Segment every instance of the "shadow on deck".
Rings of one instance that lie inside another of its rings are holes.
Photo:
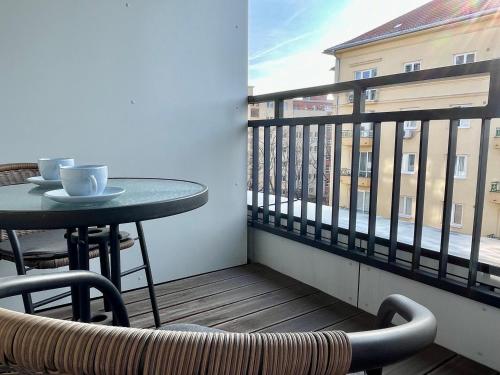
[[[291,278],[259,264],[250,264],[191,277],[157,285],[156,290],[162,323],[194,323],[236,332],[276,332],[309,331],[337,329],[351,332],[372,329],[374,322],[374,316]],[[406,360],[384,369],[384,374],[403,374],[407,375],[422,374],[442,375],[447,374],[479,374],[486,375],[498,373],[446,349],[438,345],[433,346]],[[124,298],[131,321],[131,327],[150,328],[154,326],[147,290],[143,288],[124,293]],[[71,306],[65,306],[44,311],[42,315],[62,319],[71,319]],[[93,310],[104,308],[101,300],[93,300],[92,305]]]

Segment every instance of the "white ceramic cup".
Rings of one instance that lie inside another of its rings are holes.
[[[70,158],[39,158],[38,161],[38,166],[41,176],[46,180],[60,180],[60,166],[74,166],[74,159]]]
[[[90,196],[101,195],[106,187],[108,176],[108,167],[104,165],[81,165],[79,166],[75,166],[61,167],[61,178],[63,187],[68,195],[73,196]]]

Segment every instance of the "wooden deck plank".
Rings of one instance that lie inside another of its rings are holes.
[[[493,375],[497,374],[497,372],[489,368],[471,360],[457,354],[454,358],[440,366],[428,374],[431,375],[454,375],[458,374],[463,375]]]
[[[375,321],[375,316],[365,312],[361,312],[360,314],[354,316],[347,319],[331,325],[322,329],[323,330],[341,330],[347,332],[356,332],[370,330],[374,329]]]
[[[299,316],[271,326],[260,331],[265,332],[307,332],[320,330],[325,327],[362,313],[360,310],[346,303],[340,301],[334,304]]]
[[[213,326],[259,311],[312,294],[317,293],[317,290],[309,286],[303,284],[285,288],[234,303],[226,305],[198,314],[174,321],[171,323],[189,323],[207,326]]]
[[[384,375],[397,375],[401,374],[410,375],[426,374],[455,356],[455,353],[439,345],[433,345],[428,348],[407,359],[392,365],[391,365],[384,369]]]
[[[259,331],[270,326],[298,316],[338,302],[338,300],[323,293],[317,293],[312,295],[293,300],[264,310],[249,314],[239,318],[221,324],[215,325],[216,328],[232,332],[254,332]]]
[[[282,279],[266,280],[213,295],[205,296],[180,304],[160,309],[160,316],[162,323],[185,322],[207,325],[205,322],[201,323],[199,319],[205,319],[222,309],[227,309],[226,305],[237,303],[238,306],[247,299],[257,296],[266,295],[274,291],[278,291],[293,285],[293,291],[297,286],[297,282],[292,280]],[[131,324],[135,327],[153,327],[153,322],[151,314],[147,313],[146,315],[141,315],[131,318]],[[315,292],[313,288],[307,287],[309,293]]]

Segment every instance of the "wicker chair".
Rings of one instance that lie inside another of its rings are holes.
[[[38,230],[6,231],[0,229],[0,259],[16,263],[17,275],[23,275],[31,269],[53,269],[67,266],[71,267],[68,252],[68,239],[66,230],[54,230],[42,231]],[[89,259],[100,257],[101,273],[110,279],[108,247],[108,240],[109,236],[106,228],[98,228],[89,231]],[[31,163],[0,164],[0,186],[5,186],[26,183],[26,178],[39,175],[37,164]],[[156,326],[160,324],[158,311],[147,251],[143,239],[141,223],[136,223],[139,236],[143,265],[123,272],[123,276],[145,269]],[[71,292],[67,292],[33,303],[30,295],[25,293],[23,298],[26,313],[34,313],[36,308],[69,296]],[[120,249],[124,250],[132,247],[135,241],[127,232],[120,232]],[[20,255],[16,250],[15,243],[19,244]],[[70,240],[76,242],[75,236],[71,236]],[[105,310],[109,310],[107,303]]]
[[[0,363],[8,373],[31,374],[45,373],[56,374],[282,374],[344,374],[350,371],[368,370],[367,374],[381,374],[381,367],[405,358],[433,343],[436,333],[436,320],[430,311],[405,297],[396,295],[388,297],[379,309],[378,322],[379,327],[388,327],[395,313],[399,314],[409,322],[399,326],[365,332],[347,333],[340,331],[330,331],[303,333],[231,333],[195,326],[189,331],[178,330],[176,326],[167,326],[160,330],[137,329],[127,328],[129,321],[123,301],[117,289],[105,277],[86,271],[72,271],[53,275],[23,276],[0,279],[0,299],[22,293],[76,285],[86,283],[99,289],[109,300],[119,323],[125,327],[112,327],[58,320],[36,316],[0,309]]]

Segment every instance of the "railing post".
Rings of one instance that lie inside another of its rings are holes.
[[[355,250],[356,230],[357,208],[357,194],[359,175],[360,146],[360,123],[353,123],[351,165],[351,185],[350,189],[349,212],[349,221],[348,250]]]
[[[288,134],[289,140],[288,154],[289,158],[288,168],[288,186],[287,227],[287,231],[293,231],[294,227],[294,207],[296,188],[296,125],[291,125],[293,126],[289,126],[289,130]]]
[[[377,201],[378,193],[379,164],[380,156],[381,122],[377,122],[373,124],[372,157],[371,177],[370,186],[369,216],[368,229],[368,234],[367,255],[370,256],[374,255],[376,228]]]
[[[316,157],[317,162],[316,177],[316,195],[315,228],[315,237],[317,240],[321,240],[322,234],[322,214],[323,200],[324,196],[323,191],[325,155],[325,138],[326,124],[318,124],[317,156]]]
[[[259,127],[253,127],[252,152],[252,221],[257,221],[258,217],[258,193],[259,171]]]

